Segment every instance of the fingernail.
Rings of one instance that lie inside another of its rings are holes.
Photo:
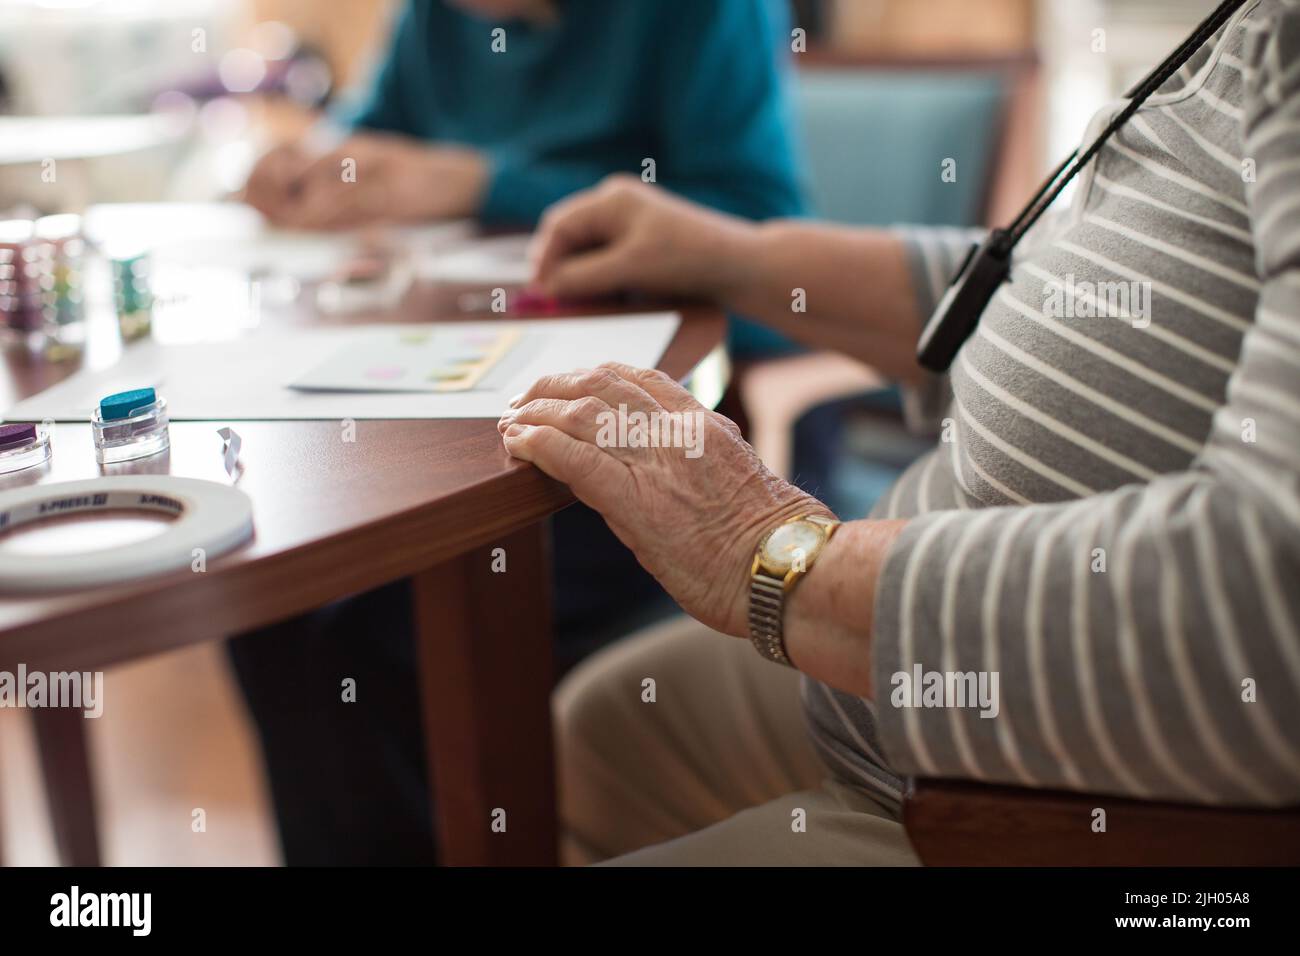
[[[510,399],[508,405],[512,408],[517,408],[524,397],[526,393],[521,392]]]
[[[512,424],[505,430],[504,435],[507,438],[516,438],[521,437],[528,431],[528,426],[516,424]]]

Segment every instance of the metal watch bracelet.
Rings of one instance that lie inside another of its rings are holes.
[[[767,660],[793,668],[785,649],[783,629],[783,611],[786,591],[783,580],[759,572],[750,577],[749,624],[751,641],[759,653]]]

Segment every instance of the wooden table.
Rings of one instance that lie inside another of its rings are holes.
[[[50,596],[0,599],[0,670],[96,670],[148,655],[257,628],[403,577],[414,583],[424,715],[440,852],[448,864],[550,864],[556,860],[555,796],[548,700],[552,682],[549,578],[542,520],[573,501],[566,488],[505,454],[493,420],[370,421],[356,421],[355,443],[345,442],[338,421],[173,422],[170,455],[124,467],[206,478],[224,477],[216,428],[231,423],[243,439],[241,487],[253,500],[256,537],[233,553],[210,560],[204,573],[184,572],[136,583]],[[67,710],[34,711],[58,843],[66,862],[98,862],[80,711]],[[726,318],[711,307],[691,306],[659,367],[682,380],[720,353]],[[7,477],[0,487],[97,476],[88,424],[59,424],[52,466],[44,475]],[[426,321],[436,317],[483,320],[448,308],[458,290],[421,288],[394,311],[364,319]],[[47,386],[71,370],[10,360],[5,404]],[[492,812],[499,807],[508,814],[505,834],[491,831]],[[491,572],[494,548],[506,549],[507,573]]]

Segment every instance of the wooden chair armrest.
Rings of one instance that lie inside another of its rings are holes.
[[[1103,795],[1009,787],[933,779],[913,779],[904,798],[904,827],[923,864],[939,866],[1278,866],[1300,864],[1300,808],[1268,810],[1211,807],[1135,800]],[[1105,832],[1094,831],[1095,810],[1104,810]]]
[[[753,361],[734,362],[733,388],[719,410],[735,420],[766,465],[779,476],[790,479],[792,471],[794,427],[800,417],[819,405],[882,388],[888,383],[870,367],[837,353],[820,351]]]

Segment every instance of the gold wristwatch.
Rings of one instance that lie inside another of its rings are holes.
[[[786,652],[783,631],[783,613],[786,595],[800,578],[810,569],[841,522],[818,515],[804,515],[785,522],[768,531],[758,545],[751,568],[749,622],[751,640],[758,652],[767,659],[788,666],[793,666]]]

